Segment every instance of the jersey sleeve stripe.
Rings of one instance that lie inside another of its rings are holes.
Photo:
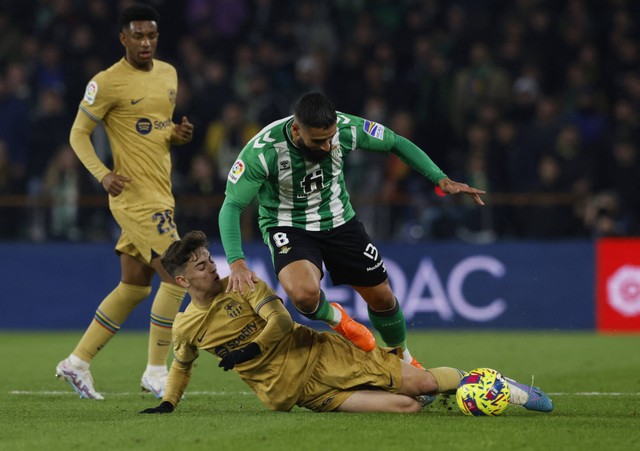
[[[356,134],[357,136],[356,127],[354,126],[351,127],[352,139],[352,150],[355,150],[356,148],[357,143],[356,140]]]
[[[265,304],[274,300],[280,300],[280,297],[276,295],[270,295],[261,301],[256,305],[255,310],[256,314]]]
[[[101,119],[97,117],[92,114],[86,109],[81,105],[78,108],[86,114],[93,120],[98,123]]]
[[[262,153],[258,155],[258,157],[265,171],[266,176],[268,177],[269,175],[269,171],[267,163],[265,157],[263,153]]]

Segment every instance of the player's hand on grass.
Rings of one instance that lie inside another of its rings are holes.
[[[152,414],[171,413],[173,412],[175,408],[173,404],[167,401],[163,401],[161,404],[156,407],[152,408],[148,408],[139,412],[139,413]]]
[[[227,293],[232,292],[239,292],[244,295],[247,285],[250,291],[254,291],[255,287],[254,282],[258,282],[260,280],[253,271],[248,268],[244,259],[240,259],[230,263],[230,271],[229,280],[226,291]]]
[[[252,359],[260,354],[261,352],[259,345],[255,342],[251,342],[246,346],[240,349],[232,351],[223,357],[218,366],[224,368],[224,372],[230,370],[234,368],[236,364],[242,363]]]
[[[102,179],[101,183],[102,185],[109,195],[115,197],[122,193],[125,188],[125,183],[131,182],[133,180],[131,178],[110,172]]]
[[[469,194],[475,203],[479,205],[484,205],[484,201],[480,198],[480,194],[486,194],[486,191],[475,188],[469,186],[465,183],[456,182],[448,178],[444,178],[438,182],[438,186],[444,193],[449,194],[455,194],[464,193]]]

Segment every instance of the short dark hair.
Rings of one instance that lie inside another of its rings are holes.
[[[123,31],[129,28],[132,21],[155,21],[157,25],[161,17],[160,16],[157,10],[150,5],[144,4],[134,4],[121,11],[118,21],[119,30]]]
[[[183,238],[172,243],[161,257],[161,264],[170,275],[174,277],[180,273],[184,268],[184,264],[193,259],[194,254],[199,248],[203,247],[208,248],[209,244],[205,233],[201,231],[189,231]]]
[[[326,129],[337,123],[337,116],[334,104],[325,96],[320,93],[310,93],[302,96],[296,103],[294,109],[294,115],[297,121],[302,125],[309,127]]]

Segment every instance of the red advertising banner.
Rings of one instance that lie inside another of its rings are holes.
[[[640,239],[614,238],[600,239],[596,245],[596,295],[597,299],[596,316],[597,330],[603,332],[640,332]]]

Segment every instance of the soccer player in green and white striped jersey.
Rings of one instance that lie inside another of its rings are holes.
[[[405,361],[421,367],[408,351],[406,343],[406,324],[401,308],[390,287],[383,261],[353,209],[344,181],[344,159],[350,151],[359,150],[393,153],[448,194],[467,193],[479,205],[484,205],[480,195],[485,192],[449,179],[420,148],[382,125],[353,115],[337,112],[331,101],[322,94],[313,93],[302,96],[296,103],[293,115],[271,123],[246,144],[229,173],[225,193],[226,197],[220,212],[219,221],[222,242],[231,270],[227,292],[254,289],[251,270],[246,265],[241,243],[240,216],[244,208],[257,196],[259,205],[259,226],[265,242],[270,248],[276,273],[281,284],[296,308],[307,318],[324,321],[361,349],[372,350],[376,341],[366,327],[352,320],[338,303],[329,303],[320,287],[324,262],[334,285],[346,284],[352,286],[368,304],[369,319],[387,346],[402,346]]]

